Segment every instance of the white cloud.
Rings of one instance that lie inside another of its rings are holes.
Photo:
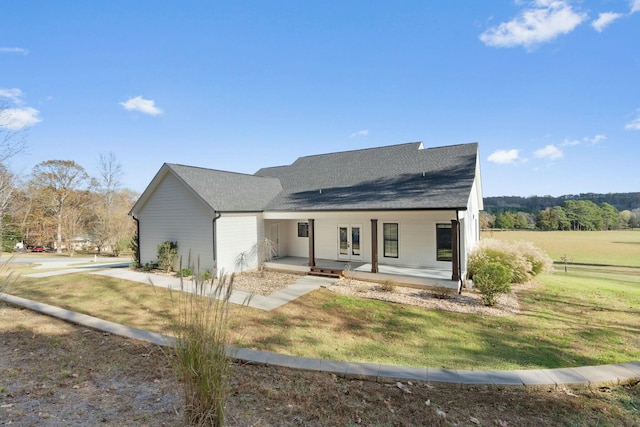
[[[630,13],[640,12],[640,0],[631,0],[630,5],[631,8]]]
[[[17,88],[0,88],[0,98],[4,98],[8,99],[14,104],[19,107],[13,108],[9,108],[2,104],[0,106],[3,107],[0,111],[0,128],[11,130],[19,130],[23,128],[32,126],[42,121],[42,120],[39,116],[40,112],[36,109],[31,107],[23,107],[24,101],[22,100],[23,94],[21,90]]]
[[[561,147],[570,146],[574,146],[586,143],[590,145],[595,145],[607,139],[606,135],[600,134],[591,137],[585,137],[581,140],[577,139],[572,140],[568,139],[564,139],[559,145]]]
[[[488,158],[489,161],[500,164],[512,164],[516,162],[519,158],[519,150],[515,149],[509,150],[497,150],[492,153]]]
[[[562,143],[560,143],[560,146],[573,146],[581,144],[581,141],[579,140],[574,140],[564,139]]]
[[[23,108],[7,108],[0,111],[0,128],[12,130],[19,130],[26,127],[32,126],[42,121],[42,120],[39,116],[39,111],[31,107],[25,107]]]
[[[360,130],[351,134],[350,137],[350,138],[359,137],[364,137],[368,136],[369,131],[366,129],[364,130]]]
[[[554,145],[550,144],[534,152],[534,156],[538,158],[545,158],[551,160],[555,160],[559,159],[563,157],[563,152],[558,148]]]
[[[153,116],[162,114],[164,112],[159,108],[155,106],[155,100],[145,99],[141,96],[136,96],[138,97],[131,98],[124,102],[120,102],[120,105],[124,108],[129,111],[137,111],[146,114],[153,115]]]
[[[489,29],[480,35],[480,40],[489,46],[502,47],[508,47],[523,46],[528,48],[554,39],[560,35],[569,33],[582,23],[587,17],[586,13],[576,12],[566,0],[535,0],[530,8],[524,10],[521,14],[510,21],[502,23]]]
[[[13,103],[18,104],[22,104],[23,102],[21,98],[22,96],[22,92],[20,89],[14,88],[7,89],[3,88],[0,88],[0,98],[6,98],[10,99]]]
[[[28,50],[23,48],[13,47],[0,47],[0,53],[9,53],[21,54],[25,55],[28,54]]]
[[[591,145],[595,145],[607,139],[607,137],[606,136],[602,134],[597,134],[599,135],[596,135],[592,138],[585,137],[584,140]]]
[[[630,122],[625,125],[625,129],[632,130],[640,130],[640,108],[636,113],[636,118],[634,119]]]
[[[591,25],[596,31],[601,32],[608,26],[616,20],[624,15],[620,13],[609,12],[605,12],[599,14],[598,18],[592,21]]]

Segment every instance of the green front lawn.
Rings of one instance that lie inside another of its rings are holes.
[[[351,361],[458,369],[509,369],[552,368],[625,362],[640,359],[640,269],[570,266],[568,273],[558,272],[540,277],[537,284],[518,293],[522,309],[519,315],[504,317],[483,316],[431,310],[409,306],[340,295],[321,289],[271,312],[236,307],[233,314],[237,320],[235,339],[237,345],[293,355]],[[147,285],[88,274],[74,274],[40,279],[22,278],[8,291],[13,294],[133,326],[166,333],[168,329],[164,315],[172,310],[167,292]]]

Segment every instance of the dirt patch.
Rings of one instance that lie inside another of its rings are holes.
[[[462,388],[458,386],[424,383],[382,383],[342,378],[326,373],[300,371],[261,365],[235,364],[226,416],[229,426],[324,426],[328,425],[405,426],[423,425],[438,426],[462,425],[467,426],[608,425],[631,426],[640,424],[637,405],[640,398],[640,385],[594,389],[528,390],[520,388],[499,390],[488,387]],[[180,387],[162,349],[145,343],[126,339],[70,324],[0,302],[0,425],[27,426],[84,426],[88,425],[183,426]]]

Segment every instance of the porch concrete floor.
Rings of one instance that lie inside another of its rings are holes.
[[[451,271],[432,268],[421,268],[378,264],[378,273],[383,274],[430,279],[449,281],[451,280]],[[352,271],[367,273],[371,273],[371,264],[357,261],[336,260],[322,259],[316,259],[315,262],[317,267],[345,270],[348,263]],[[289,265],[297,267],[308,267],[308,258],[287,256],[286,257],[276,258],[269,262],[283,266]]]

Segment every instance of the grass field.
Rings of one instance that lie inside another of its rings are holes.
[[[547,232],[535,231],[483,231],[480,238],[491,238],[514,241],[523,240],[532,242],[547,252],[555,262],[561,262],[564,255],[568,262],[640,267],[640,230],[615,230],[613,231],[552,231]]]

